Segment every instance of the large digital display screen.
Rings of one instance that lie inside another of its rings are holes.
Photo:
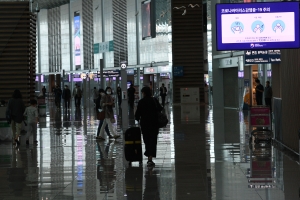
[[[142,9],[142,35],[143,39],[148,38],[146,37],[151,37],[151,17],[150,19],[151,13],[151,6],[150,2],[146,2],[148,3],[142,3],[141,7]]]
[[[142,38],[143,40],[149,38],[155,38],[156,36],[156,26],[155,7],[155,0],[146,0],[148,1],[144,1],[141,3],[142,27]]]
[[[74,49],[75,56],[75,60],[76,70],[82,69],[81,68],[81,50],[80,33],[80,14],[77,10],[77,12],[74,12],[74,43],[75,51]]]
[[[221,51],[224,50],[238,50],[261,49],[277,49],[298,48],[300,47],[299,38],[299,2],[266,2],[261,3],[228,4],[216,4],[216,18],[217,40],[217,50]]]

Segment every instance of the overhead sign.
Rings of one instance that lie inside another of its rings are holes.
[[[115,77],[119,77],[120,75],[120,70],[105,70],[107,71],[103,71],[103,77],[106,78]],[[99,71],[97,71],[97,78],[101,78],[101,72]],[[96,77],[90,77],[92,79]]]
[[[119,77],[120,75],[120,70],[106,70],[108,71],[103,71],[103,77],[106,77],[104,78],[109,77]]]
[[[248,50],[246,51],[245,52],[245,64],[258,64],[273,63],[277,63],[281,62],[281,51],[279,50]]]
[[[230,57],[232,58],[227,58],[221,59],[219,60],[220,68],[224,68],[237,67],[238,65],[238,57]]]
[[[127,75],[134,75],[134,69],[133,68],[125,70],[127,71]]]
[[[240,50],[275,49],[296,48],[300,48],[299,27],[299,2],[261,2],[259,3],[219,4],[216,5],[217,20],[216,18],[217,30],[217,48],[219,51],[226,50]]]
[[[158,66],[158,73],[165,73],[170,72],[170,68],[168,64],[167,66]]]
[[[98,43],[94,44],[94,54],[109,52],[114,51],[114,43],[113,41],[110,41],[106,42]]]
[[[98,43],[94,44],[94,54],[98,54],[99,53],[99,49],[100,45],[101,44]]]
[[[173,75],[177,77],[182,77],[184,74],[183,67],[181,66],[174,66],[173,71]]]
[[[146,67],[148,68],[144,68],[144,74],[156,74],[158,70],[157,71],[157,67]]]
[[[127,67],[127,61],[121,61],[120,66],[122,69],[126,69]]]
[[[122,65],[121,63],[121,68],[124,69],[128,68],[127,67],[127,66],[124,62]]]

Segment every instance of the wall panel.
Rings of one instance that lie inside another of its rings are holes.
[[[7,101],[11,96],[15,89],[19,89],[23,95],[24,100],[27,104],[31,98],[34,98],[35,80],[36,54],[36,16],[29,12],[29,2],[0,2],[0,74],[1,77],[0,82],[0,99]],[[4,12],[2,11],[12,10],[15,12]]]
[[[299,49],[295,50],[282,50],[280,69],[281,79],[281,85],[282,107],[282,118],[283,142],[288,146],[298,152],[299,150],[299,143],[298,132],[300,129],[300,94],[299,90],[300,82],[299,73],[300,75],[300,50]],[[276,81],[273,78],[273,85]]]

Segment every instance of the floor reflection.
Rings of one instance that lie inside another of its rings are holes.
[[[96,200],[94,199],[135,200],[147,199],[152,200],[180,200],[184,199],[193,200],[203,199],[220,200],[262,199],[267,200],[294,200],[299,199],[300,177],[299,165],[276,147],[261,144],[249,146],[249,114],[232,110],[224,111],[225,116],[219,115],[213,119],[213,112],[209,107],[188,105],[190,106],[165,106],[164,112],[168,115],[169,123],[166,128],[159,129],[157,155],[155,168],[146,168],[146,157],[141,167],[137,161],[129,167],[123,155],[123,139],[114,140],[96,141],[94,137],[97,131],[99,121],[95,120],[95,112],[93,108],[85,109],[58,110],[54,107],[47,108],[47,117],[41,118],[38,127],[38,146],[23,146],[15,149],[10,142],[0,142],[0,199],[52,199],[56,200],[79,199]],[[134,110],[129,112],[129,126],[136,125],[134,121]],[[121,134],[120,124],[121,118],[116,116],[118,123],[113,126]]]
[[[290,168],[300,171],[297,162],[291,160],[277,148],[268,143],[263,142],[256,144],[252,144],[249,140],[250,136],[249,121],[249,112],[239,112],[225,109],[223,119],[222,116],[218,116],[218,120],[209,122],[206,126],[208,136],[207,141],[208,148],[207,155],[210,161],[208,168],[211,173],[209,175],[211,191],[208,198],[212,200],[253,199],[276,200],[294,200],[299,199],[299,195],[296,194],[299,189],[299,181],[292,179]],[[225,137],[220,144],[219,134],[213,131],[214,127],[218,127],[225,126]],[[290,185],[297,186],[292,188],[285,184],[286,180],[290,180]],[[293,171],[295,177],[300,174]],[[212,116],[212,110],[208,115]],[[215,143],[216,137],[219,143]],[[284,166],[288,159],[288,164]]]

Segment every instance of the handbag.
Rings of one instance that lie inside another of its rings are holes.
[[[167,117],[166,114],[165,114],[160,111],[157,111],[157,118],[158,124],[158,128],[161,128],[166,127],[166,126],[168,123],[169,122]],[[158,107],[156,102],[153,98],[153,100],[155,103],[157,110],[158,110]]]
[[[111,123],[116,123],[116,122],[115,118],[112,118],[110,119]]]
[[[102,111],[98,111],[97,114],[97,120],[104,120],[105,118],[105,114],[104,110],[100,110]]]

